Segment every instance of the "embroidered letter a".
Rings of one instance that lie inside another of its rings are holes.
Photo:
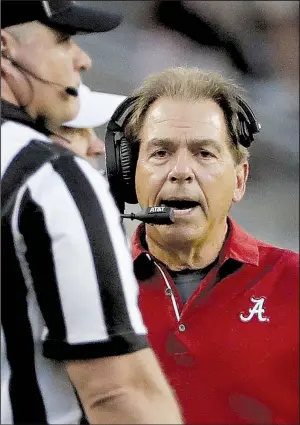
[[[258,319],[261,322],[269,322],[269,318],[268,317],[264,317],[263,314],[265,313],[265,309],[263,308],[265,300],[264,296],[263,298],[256,299],[253,297],[249,298],[253,304],[254,303],[253,307],[249,309],[249,314],[246,318],[242,312],[239,317],[242,322],[249,322],[256,314]]]

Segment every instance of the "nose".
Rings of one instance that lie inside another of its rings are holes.
[[[175,158],[174,157],[175,161],[169,173],[169,180],[172,182],[192,182],[194,177],[194,174],[191,166],[191,162],[192,160],[186,150],[182,150],[184,151],[179,152]]]
[[[105,145],[103,141],[97,136],[94,130],[91,130],[91,135],[87,152],[87,156],[90,157],[98,156],[100,155],[104,155],[105,151]]]
[[[92,60],[88,54],[76,44],[74,42],[75,54],[75,61],[74,59],[75,65],[75,69],[79,71],[85,71],[90,69],[92,65]]]

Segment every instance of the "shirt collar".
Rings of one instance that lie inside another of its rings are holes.
[[[25,109],[18,106],[10,103],[3,99],[1,99],[1,117],[6,120],[15,121],[30,127],[48,136],[52,133],[44,126],[43,120],[33,120],[25,110]]]
[[[222,249],[222,253],[224,257],[224,261],[229,258],[231,258],[242,263],[246,263],[252,265],[259,266],[259,258],[258,241],[252,236],[248,233],[230,217],[228,217],[228,222],[229,230],[228,235],[225,241]]]
[[[219,264],[223,264],[226,260],[230,258],[243,263],[258,266],[259,262],[259,257],[258,244],[256,239],[245,231],[242,227],[237,224],[232,218],[228,217],[228,224],[229,228],[227,237],[223,245],[223,247],[220,253],[220,259]],[[145,245],[145,224],[140,224],[134,233],[131,246],[132,252],[132,256],[134,261],[141,255],[150,254]]]
[[[142,222],[136,229],[132,237],[131,242],[131,249],[133,260],[134,262],[140,255],[145,254],[150,254],[148,250],[149,249],[146,249],[144,245],[145,243],[145,226]]]

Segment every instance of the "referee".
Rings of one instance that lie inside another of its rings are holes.
[[[48,137],[47,122],[60,124],[75,117],[78,110],[77,88],[80,82],[80,72],[90,67],[90,59],[70,37],[77,32],[99,32],[111,30],[119,24],[119,18],[78,6],[72,1],[1,1],[1,180],[2,276],[1,355],[1,423],[77,424],[82,416],[81,404],[90,423],[102,424],[117,423],[181,423],[180,413],[169,387],[147,342],[146,331],[137,304],[138,288],[133,274],[131,261],[120,225],[117,210],[104,179],[89,164],[66,149],[52,143]]]

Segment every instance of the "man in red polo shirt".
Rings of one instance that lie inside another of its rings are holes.
[[[186,424],[299,424],[298,393],[299,332],[298,319],[299,296],[298,287],[298,254],[260,241],[248,234],[228,216],[232,202],[239,202],[244,195],[248,173],[248,147],[259,127],[252,113],[240,97],[239,87],[217,75],[199,71],[198,69],[168,69],[149,78],[135,93],[134,110],[127,118],[123,131],[136,157],[135,189],[138,201],[142,208],[165,205],[175,208],[175,223],[171,225],[140,225],[133,236],[132,249],[135,269],[140,285],[140,305],[149,333],[150,341],[181,404]]]

